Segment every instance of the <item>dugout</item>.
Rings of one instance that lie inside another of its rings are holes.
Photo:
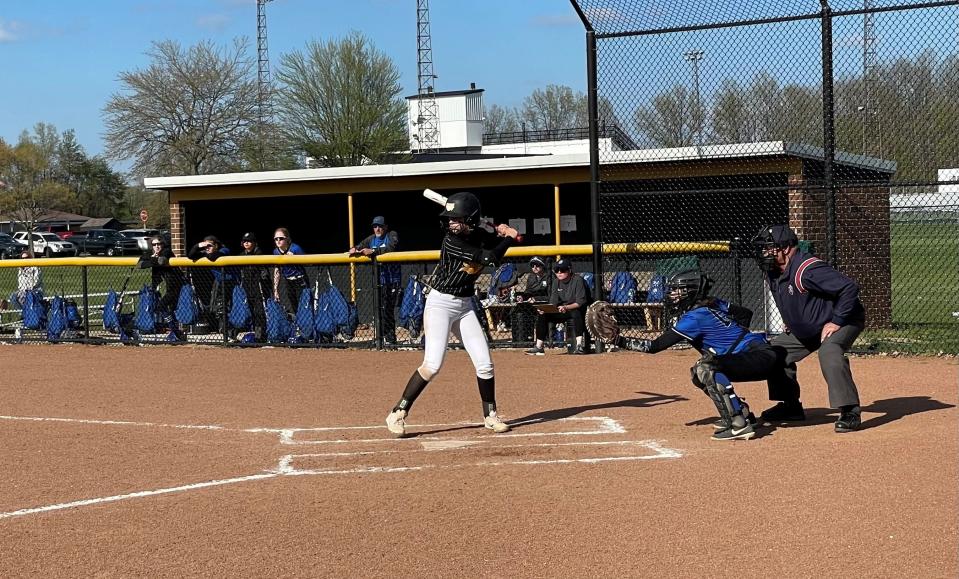
[[[392,228],[400,233],[401,250],[437,249],[441,234],[436,217],[441,208],[421,196],[426,187],[446,194],[465,189],[479,194],[485,215],[499,222],[524,219],[527,245],[579,244],[592,242],[588,153],[575,154],[475,159],[321,169],[147,178],[144,186],[169,192],[173,249],[179,255],[207,234],[215,234],[235,251],[244,232],[253,230],[268,251],[274,227],[289,227],[294,238],[308,253],[341,253],[370,233],[372,217],[383,214]],[[607,243],[699,241],[749,239],[764,224],[788,221],[801,237],[821,247],[826,235],[824,193],[816,187],[823,173],[823,150],[812,146],[778,141],[772,142],[616,152],[615,159],[602,165],[603,240]],[[888,183],[896,168],[895,162],[846,153],[836,152],[837,265],[861,283],[871,325],[887,325],[891,304]],[[842,185],[845,175],[855,175],[856,185]],[[548,225],[548,233],[537,233],[536,222]],[[576,225],[560,232],[560,222]],[[861,239],[873,240],[864,248]]]

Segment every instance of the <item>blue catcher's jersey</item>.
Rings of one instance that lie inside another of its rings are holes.
[[[734,320],[729,313],[729,303],[722,300],[716,300],[716,307],[697,307],[682,316],[671,329],[686,339],[699,351],[709,351],[716,355],[722,355],[741,352],[749,343],[758,341],[765,342],[764,334],[750,332]]]

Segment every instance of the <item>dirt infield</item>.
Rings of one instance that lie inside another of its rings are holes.
[[[959,458],[956,360],[859,357],[851,360],[864,403],[864,430],[836,435],[816,357],[799,366],[809,421],[789,427],[764,427],[756,440],[711,442],[712,403],[687,381],[693,352],[530,357],[511,351],[494,351],[501,412],[516,426],[511,434],[495,436],[478,426],[481,406],[466,353],[454,352],[409,419],[415,437],[391,440],[381,422],[421,358],[420,352],[233,350],[191,347],[0,346],[0,576],[457,577],[653,577],[957,576]],[[763,383],[736,388],[758,411],[767,406]]]

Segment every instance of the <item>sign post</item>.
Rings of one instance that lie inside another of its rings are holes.
[[[139,213],[139,217],[144,226],[145,227],[148,220],[148,213],[146,209],[141,209]]]

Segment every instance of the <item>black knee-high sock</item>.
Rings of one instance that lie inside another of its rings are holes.
[[[482,378],[478,377],[477,379],[481,398],[483,403],[483,409],[484,417],[489,416],[490,412],[495,411],[496,409],[495,394],[495,378]]]
[[[422,377],[417,369],[411,376],[400,400],[396,405],[393,410],[405,410],[409,412],[413,404],[417,398],[427,386],[429,382]]]

